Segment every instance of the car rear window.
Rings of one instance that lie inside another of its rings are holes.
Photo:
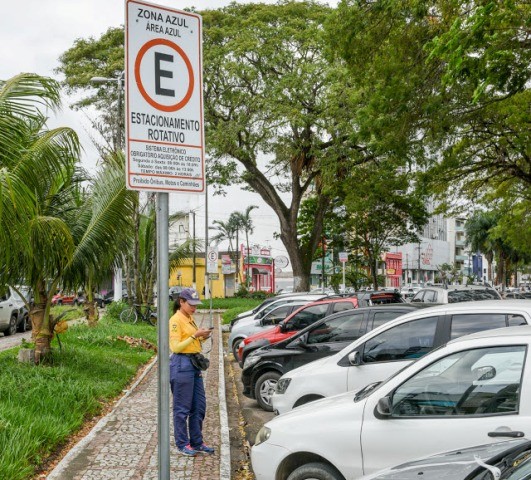
[[[402,298],[400,294],[392,293],[377,293],[371,295],[370,299],[372,304],[375,305],[395,303],[402,303]]]
[[[498,294],[492,290],[487,289],[483,290],[457,290],[448,292],[448,303],[455,303],[469,301],[488,300],[499,299]]]

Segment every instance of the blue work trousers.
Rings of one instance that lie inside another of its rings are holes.
[[[193,447],[198,447],[203,444],[202,427],[206,411],[206,400],[202,372],[198,369],[194,368],[188,356],[184,354],[172,354],[170,361],[170,382],[173,399],[173,409],[174,431],[176,445],[179,449],[189,444]]]

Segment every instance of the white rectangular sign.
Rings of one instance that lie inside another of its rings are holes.
[[[207,249],[207,273],[212,274],[218,273],[218,249],[214,247],[209,246]]]
[[[346,252],[339,252],[339,261],[343,263],[344,263],[348,261],[348,253]]]
[[[205,187],[202,75],[202,18],[196,14],[133,0],[126,0],[125,58],[126,68],[126,184],[129,189],[168,192],[203,192]]]

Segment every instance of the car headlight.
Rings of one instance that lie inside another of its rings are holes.
[[[250,354],[251,355],[247,356],[244,362],[243,370],[251,367],[258,363],[261,357],[259,356],[254,356]]]
[[[276,393],[279,394],[284,394],[287,389],[291,381],[291,378],[281,378],[277,383],[276,389]]]
[[[271,429],[266,426],[263,426],[259,431],[256,436],[255,442],[255,446],[260,444],[266,441],[270,438],[271,434]]]

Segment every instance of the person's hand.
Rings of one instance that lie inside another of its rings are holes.
[[[198,338],[202,338],[206,339],[210,336],[211,332],[211,330],[207,329],[203,329],[199,328],[194,334],[195,337]]]

